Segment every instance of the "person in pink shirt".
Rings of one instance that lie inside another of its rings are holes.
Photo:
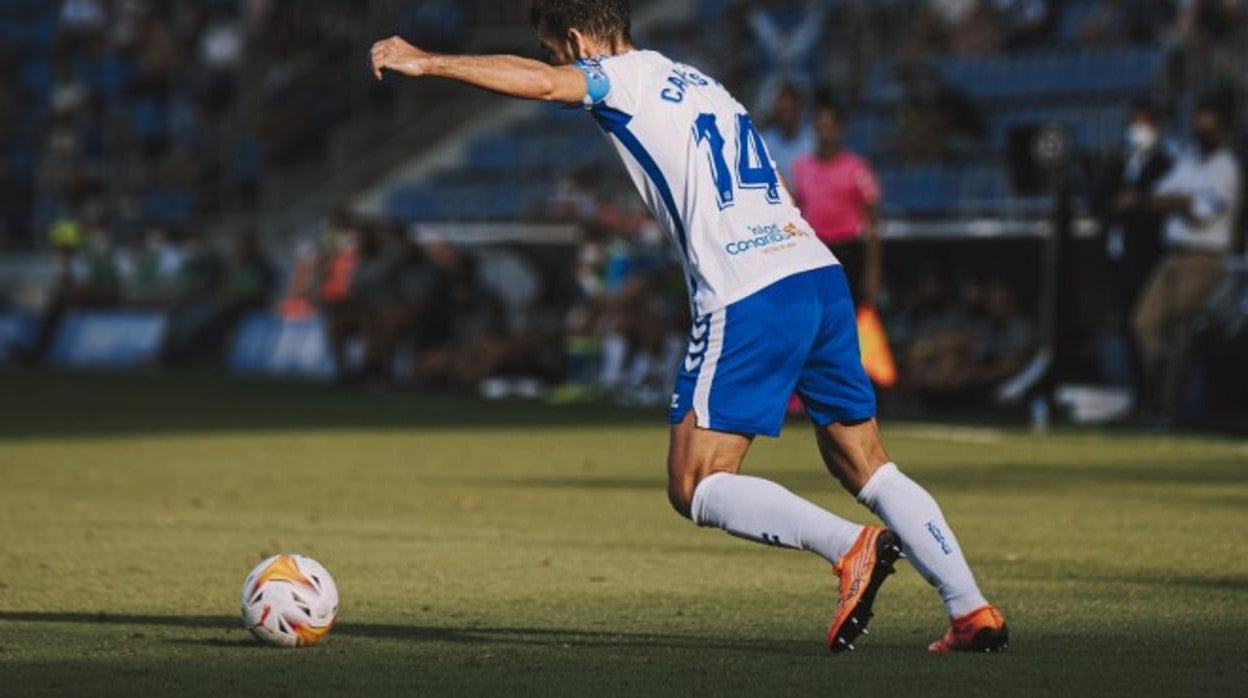
[[[845,149],[842,143],[842,111],[831,100],[821,99],[817,107],[815,128],[817,140],[816,151],[798,160],[793,169],[793,193],[804,217],[814,228],[819,238],[829,246],[842,263],[860,304],[873,304],[883,282],[882,266],[883,258],[879,229],[879,207],[882,195],[877,179],[869,164],[858,155]]]

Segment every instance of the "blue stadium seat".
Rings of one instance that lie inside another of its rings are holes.
[[[522,218],[536,208],[548,195],[547,187],[543,185],[497,186],[467,184],[461,185],[437,185],[407,184],[396,187],[387,197],[386,209],[389,214],[404,221],[435,221],[452,220],[475,221],[514,221]]]
[[[897,214],[924,216],[978,209],[998,208],[1008,205],[1012,199],[1009,175],[1004,166],[997,164],[977,164],[948,166],[932,165],[884,168],[880,171],[886,208]]]
[[[46,97],[50,92],[53,82],[53,74],[50,62],[39,59],[26,61],[21,70],[22,85],[29,93],[37,98]]]
[[[195,210],[195,199],[193,193],[188,190],[180,189],[150,191],[144,198],[143,209],[144,217],[149,223],[179,225],[184,225],[190,222]]]
[[[1041,52],[1011,57],[967,58],[951,58],[938,61],[938,69],[948,82],[971,95],[984,99],[1008,99],[1031,97],[1126,94],[1138,93],[1151,86],[1161,67],[1164,55],[1159,48],[1127,48],[1121,49]],[[889,89],[887,85],[875,85],[872,94],[884,94]],[[877,79],[889,81],[890,77],[877,71]]]
[[[1007,107],[995,111],[990,115],[991,147],[999,151],[1006,149],[1011,131],[1017,127],[1055,122],[1064,124],[1070,128],[1077,145],[1082,149],[1094,152],[1104,152],[1117,149],[1121,144],[1121,135],[1127,119],[1128,108],[1124,100],[1114,100],[1099,104],[1080,103],[1038,107],[1033,106]]]

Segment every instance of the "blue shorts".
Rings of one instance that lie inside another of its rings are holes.
[[[673,425],[680,424],[691,410],[695,411],[698,428],[748,435],[780,436],[791,394],[800,395],[811,418],[820,426],[836,423],[857,423],[876,417],[875,391],[862,366],[855,311],[844,272],[840,266],[831,266],[787,277],[722,310],[695,319],[688,354],[679,370],[669,418]]]

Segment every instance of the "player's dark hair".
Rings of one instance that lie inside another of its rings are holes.
[[[531,23],[541,34],[564,37],[571,28],[602,41],[621,41],[631,42],[631,0],[533,0],[530,12]]]

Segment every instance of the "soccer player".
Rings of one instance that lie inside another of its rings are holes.
[[[877,427],[875,395],[860,362],[854,310],[844,272],[795,207],[748,112],[720,84],[698,70],[632,45],[629,0],[535,0],[530,16],[554,65],[514,56],[458,56],[431,54],[395,37],[376,43],[372,50],[372,70],[379,81],[385,72],[452,79],[512,97],[584,105],[615,147],[654,217],[666,230],[682,257],[695,318],[688,355],[680,368],[670,413],[669,497],[674,509],[700,526],[720,528],[736,536],[767,545],[811,551],[831,563],[839,582],[839,597],[826,640],[833,653],[852,648],[871,617],[874,597],[904,548],[908,559],[939,591],[953,624],[946,636],[928,646],[932,652],[1004,650],[1009,636],[1002,616],[982,596],[954,534],[934,499],[888,459]],[[755,436],[779,436],[790,394],[798,392],[816,426],[816,442],[830,472],[889,527],[860,526],[833,515],[775,483],[739,474],[743,460]]]

